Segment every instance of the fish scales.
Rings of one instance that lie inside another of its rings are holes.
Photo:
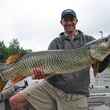
[[[4,71],[4,79],[8,80],[13,79],[17,76],[15,75],[20,75],[24,76],[31,75],[33,68],[39,68],[43,73],[47,75],[48,74],[53,74],[51,73],[57,74],[61,74],[66,73],[73,72],[77,71],[81,68],[84,68],[90,64],[89,52],[84,50],[87,50],[84,48],[80,48],[75,50],[74,50],[70,52],[70,50],[64,50],[66,51],[61,50],[57,51],[48,51],[48,54],[46,51],[40,52],[36,53],[38,52],[32,53],[32,55],[27,58],[25,58],[19,61],[15,64],[11,66],[10,70],[6,71]],[[79,69],[79,65],[81,65],[81,66]],[[85,58],[84,56],[86,56],[86,60]],[[88,55],[88,60],[87,58]],[[84,58],[81,58],[82,57]]]
[[[0,85],[1,87],[3,82],[8,80],[12,80],[16,79],[17,76],[21,76],[26,77],[30,75],[32,75],[33,69],[35,69],[35,71],[40,70],[44,75],[48,76],[56,74],[61,74],[74,73],[78,71],[80,71],[85,68],[88,67],[94,63],[94,58],[96,62],[97,60],[98,62],[98,63],[102,61],[108,56],[110,55],[110,36],[108,36],[105,38],[93,41],[87,44],[80,48],[75,49],[71,49],[67,50],[68,49],[62,50],[52,50],[42,51],[30,53],[30,55],[26,56],[25,56],[20,60],[14,64],[10,66],[6,69],[2,71],[0,71]]]

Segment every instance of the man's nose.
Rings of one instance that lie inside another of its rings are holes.
[[[67,23],[68,25],[71,24],[75,24],[75,22],[73,21],[67,21],[66,25]]]

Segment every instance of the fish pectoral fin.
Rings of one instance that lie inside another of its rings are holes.
[[[0,77],[0,93],[2,91],[6,84]]]

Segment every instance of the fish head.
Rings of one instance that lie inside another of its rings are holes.
[[[95,40],[91,42],[88,44],[87,45],[89,48],[90,56],[94,59],[101,62],[106,58],[109,56],[110,56],[110,35],[106,37],[101,39]]]

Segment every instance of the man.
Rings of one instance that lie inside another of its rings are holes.
[[[33,107],[34,109],[39,110],[88,110],[88,103],[87,98],[89,95],[89,91],[88,89],[90,81],[89,72],[89,67],[90,69],[89,65],[88,68],[82,70],[75,74],[71,73],[68,75],[69,74],[59,75],[55,75],[49,78],[46,79],[48,80],[43,80],[41,83],[37,84],[35,83],[30,86],[24,90],[20,93],[17,94],[11,98],[10,97],[10,102],[12,109],[13,110],[25,110],[25,107],[30,103]],[[86,43],[92,40],[94,40],[94,38],[90,36],[84,35],[81,31],[76,29],[76,25],[78,21],[76,14],[73,10],[69,9],[67,9],[63,11],[61,15],[61,25],[63,26],[64,30],[64,32],[60,33],[59,37],[55,38],[50,44],[48,49],[50,50],[59,49],[74,49],[82,47]],[[37,79],[38,79],[38,73],[34,74]],[[97,62],[96,65],[92,66],[95,68],[97,66]]]

